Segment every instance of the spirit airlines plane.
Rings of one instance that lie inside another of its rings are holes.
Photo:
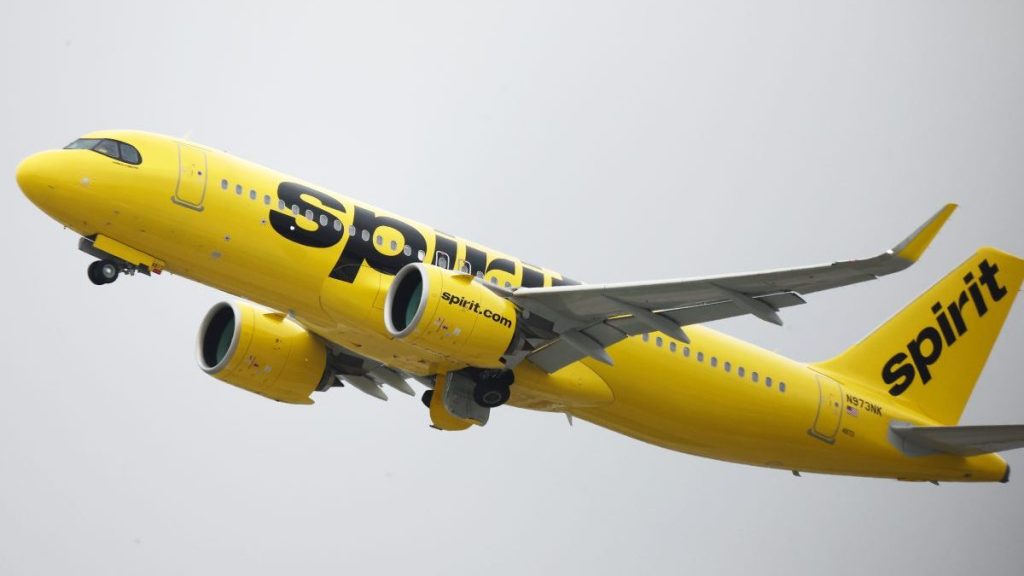
[[[172,272],[247,299],[214,305],[201,324],[197,349],[199,367],[219,380],[283,403],[311,404],[311,394],[344,385],[385,400],[384,385],[412,395],[411,380],[422,383],[432,425],[446,431],[486,425],[491,410],[503,404],[566,414],[665,448],[723,460],[788,470],[926,481],[1008,481],[1009,466],[996,452],[1024,446],[1024,426],[958,426],[958,421],[1024,279],[1024,260],[993,248],[980,249],[877,330],[834,359],[803,364],[703,327],[701,323],[745,314],[780,325],[780,309],[804,303],[803,295],[877,278],[906,268],[916,262],[956,207],[948,204],[893,249],[871,258],[768,272],[626,284],[584,285],[551,271],[199,144],[143,132],[105,130],[26,158],[16,170],[22,192],[43,211],[80,235],[79,248],[98,259],[87,270],[92,283],[105,285],[124,275]]]

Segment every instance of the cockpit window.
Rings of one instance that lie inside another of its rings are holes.
[[[141,163],[141,156],[135,147],[126,143],[108,139],[83,138],[74,141],[64,149],[83,149],[92,150],[114,159],[130,164],[137,165]]]
[[[140,164],[141,159],[137,150],[133,146],[123,143],[119,143],[120,155],[122,161],[131,164]]]
[[[120,159],[117,143],[111,140],[101,140],[93,149],[93,150],[115,159]]]

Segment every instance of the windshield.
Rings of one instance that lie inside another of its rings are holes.
[[[141,155],[135,147],[129,144],[110,139],[86,138],[82,138],[74,141],[65,147],[65,149],[81,149],[92,150],[109,157],[130,164],[137,165],[141,163]]]

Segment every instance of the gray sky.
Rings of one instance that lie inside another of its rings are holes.
[[[314,407],[287,407],[235,389],[201,373],[193,357],[194,337],[204,312],[224,295],[176,277],[139,278],[99,289],[88,283],[75,237],[32,206],[14,184],[19,159],[101,128],[136,128],[189,137],[588,281],[628,281],[746,271],[871,255],[892,245],[948,200],[963,204],[919,265],[893,278],[811,297],[807,306],[785,311],[785,329],[742,318],[715,327],[802,360],[824,359],[858,339],[983,244],[1024,255],[1020,218],[1024,185],[1024,3],[1020,2],[485,2],[269,4],[9,2],[0,21],[1,168],[10,202],[2,235],[6,329],[0,333],[6,368],[0,414],[0,574],[360,573],[379,572],[520,574],[723,573],[859,573],[1017,574],[1024,563],[1024,478],[1005,485],[926,485],[788,473],[715,462],[655,448],[582,422],[570,430],[562,416],[501,408],[486,428],[462,433],[435,432],[418,400],[400,396],[385,404],[346,389],[318,396]],[[1024,339],[1024,310],[1012,313],[964,416],[963,423],[1024,423],[1024,391],[1016,364]],[[1024,474],[1024,451],[1007,455],[1013,468]]]

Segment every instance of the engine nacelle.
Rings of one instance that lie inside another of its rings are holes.
[[[283,314],[262,309],[247,303],[240,302],[230,303],[223,302],[214,306],[206,315],[198,336],[197,356],[200,367],[207,373],[224,382],[278,401],[299,404],[311,404],[310,394],[323,385],[333,376],[327,365],[327,350],[323,342]]]
[[[503,368],[502,357],[512,344],[517,324],[517,312],[513,303],[492,291],[469,275],[419,263],[405,265],[396,275],[387,294],[384,313],[386,327],[393,336],[430,352],[443,356],[456,363],[481,368]]]

